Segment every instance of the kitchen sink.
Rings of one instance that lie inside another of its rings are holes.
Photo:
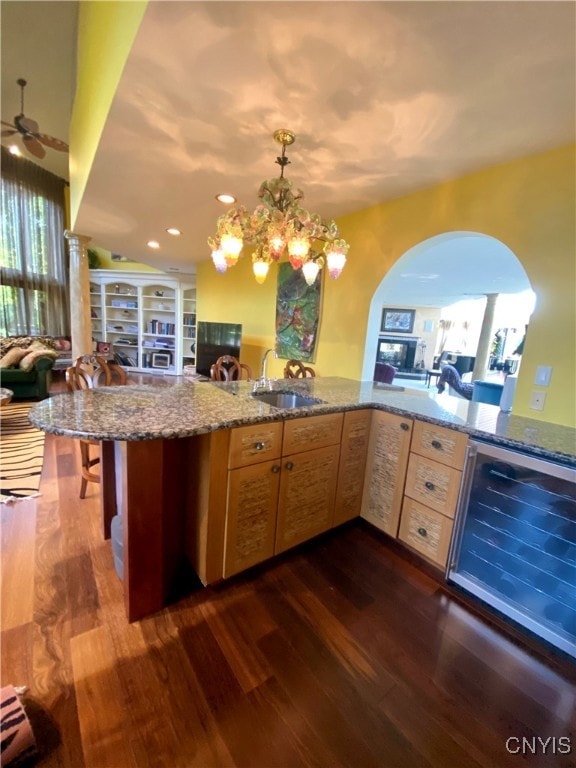
[[[255,392],[251,394],[253,398],[263,402],[273,407],[285,409],[305,407],[320,404],[326,402],[312,397],[293,392],[267,391],[262,392]]]

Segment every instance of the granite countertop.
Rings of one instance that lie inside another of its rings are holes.
[[[246,381],[223,383],[178,381],[172,385],[165,380],[162,385],[132,385],[101,388],[57,395],[34,405],[30,412],[30,422],[51,434],[102,440],[143,440],[180,438],[255,423],[370,407],[452,428],[499,445],[576,466],[576,429],[502,413],[497,406],[473,402],[445,394],[433,395],[413,389],[333,377],[318,377],[303,380],[271,380],[266,388],[301,392],[319,400],[313,406],[286,410],[276,408],[250,397],[255,383]]]

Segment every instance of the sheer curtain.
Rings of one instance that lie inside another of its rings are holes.
[[[2,146],[1,163],[2,176],[0,181],[1,203],[0,244],[0,335],[70,335],[70,317],[68,293],[68,256],[64,238],[65,220],[65,181],[27,160],[12,155]]]

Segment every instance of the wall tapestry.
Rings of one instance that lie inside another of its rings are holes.
[[[280,358],[301,360],[305,362],[315,362],[317,339],[320,315],[321,293],[321,275],[317,278],[312,286],[308,286],[300,269],[295,271],[289,263],[279,263],[276,315],[276,353]]]

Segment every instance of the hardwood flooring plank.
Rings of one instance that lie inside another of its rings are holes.
[[[418,762],[419,757],[404,740],[384,719],[374,718],[365,704],[355,707],[358,703],[347,698],[348,691],[342,690],[335,701],[326,690],[325,679],[309,661],[305,663],[302,656],[284,636],[284,631],[279,630],[262,639],[259,645],[273,667],[277,678],[292,702],[292,708],[299,711],[316,735],[317,741],[325,746],[329,744],[336,757],[335,766],[381,766],[383,758],[390,766],[412,768],[416,765],[423,768],[430,764],[425,760]],[[373,729],[374,720],[378,721],[376,730]],[[381,747],[385,740],[385,750]]]
[[[2,536],[2,545],[1,568],[2,575],[1,596],[1,624],[3,629],[9,629],[31,622],[33,618],[35,566],[35,546],[37,498],[29,498],[10,504],[0,505]]]
[[[78,715],[85,761],[86,765],[101,768],[129,768],[137,765],[126,735],[130,732],[126,722],[127,714],[125,699],[117,676],[109,661],[113,656],[113,650],[103,628],[98,628],[72,638],[70,648],[78,707]]]
[[[2,663],[0,667],[0,680],[2,686],[12,685],[16,687],[29,686],[33,679],[33,661],[32,657],[33,625],[29,623],[10,628],[2,626],[2,631],[0,635],[0,646],[2,650]]]
[[[272,673],[266,661],[258,650],[257,646],[250,641],[245,627],[241,598],[234,601],[233,605],[229,607],[230,598],[219,595],[210,600],[200,603],[198,607],[199,612],[210,628],[240,685],[243,691],[247,693],[258,686],[271,677]]]

